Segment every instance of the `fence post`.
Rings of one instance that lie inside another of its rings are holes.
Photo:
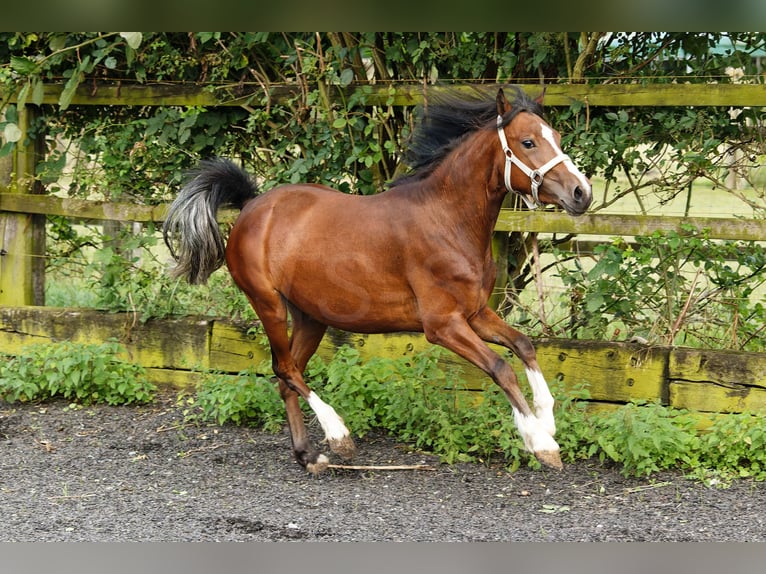
[[[509,236],[508,232],[496,231],[492,237],[492,251],[497,273],[494,287],[488,302],[488,306],[493,310],[498,311],[504,302],[506,297],[506,291],[509,277],[508,272]]]
[[[44,305],[45,235],[45,216],[0,212],[0,306]],[[23,133],[12,155],[8,192],[22,194],[39,194],[44,192],[42,186],[35,176],[35,168],[43,153],[44,143],[43,137],[29,132],[39,112],[39,108],[30,105],[19,108],[19,127]]]

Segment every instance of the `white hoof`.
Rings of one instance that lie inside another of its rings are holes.
[[[306,464],[306,470],[310,473],[316,475],[320,474],[327,470],[329,463],[329,459],[324,454],[320,454],[317,458],[316,462]]]

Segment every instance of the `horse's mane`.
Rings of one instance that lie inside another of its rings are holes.
[[[403,183],[421,180],[429,175],[462,140],[468,134],[480,129],[496,126],[497,110],[495,93],[485,88],[476,87],[466,95],[459,95],[443,92],[429,95],[427,105],[418,108],[419,121],[408,142],[408,146],[403,155],[402,160],[410,169],[408,173],[390,182],[389,187],[394,187]],[[521,89],[512,87],[514,97],[510,102],[513,110],[504,119],[505,126],[520,112],[527,111],[543,117],[543,110],[541,105],[532,99]]]

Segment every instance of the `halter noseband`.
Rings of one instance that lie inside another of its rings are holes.
[[[557,164],[568,160],[571,161],[568,155],[561,153],[556,156],[537,169],[533,170],[516,157],[508,145],[502,124],[503,120],[502,116],[498,114],[497,123],[497,128],[499,137],[505,156],[504,181],[507,190],[518,194],[530,210],[534,210],[541,205],[538,195],[538,189],[542,185],[545,174]],[[526,175],[530,178],[532,199],[531,200],[522,192],[513,188],[511,184],[511,165],[514,164]]]

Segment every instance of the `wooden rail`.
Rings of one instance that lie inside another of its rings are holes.
[[[551,84],[546,86],[545,106],[569,106],[575,102],[596,106],[630,107],[637,106],[766,106],[766,84],[730,84],[690,83],[681,84],[636,83],[632,84]],[[69,105],[201,106],[228,106],[257,105],[268,100],[280,102],[301,94],[299,85],[273,84],[266,91],[259,84],[225,85],[206,85],[167,83],[144,84],[88,82],[79,86]],[[408,106],[423,102],[423,85],[419,83],[380,83],[371,84],[352,84],[346,87],[330,86],[329,97],[344,100],[358,88],[364,93],[362,100],[365,105],[388,106]],[[35,104],[57,104],[65,85],[48,83],[43,86],[41,99]],[[471,84],[427,86],[428,93],[470,91]],[[524,84],[518,86],[533,95],[541,92],[538,84]],[[481,84],[486,87],[499,87],[500,84]]]
[[[730,218],[605,214],[593,213],[575,217],[557,211],[518,211],[510,209],[502,209],[498,220],[495,231],[526,231],[530,232],[632,237],[639,235],[649,235],[656,231],[681,231],[683,225],[709,230],[709,237],[716,239],[734,239],[759,241],[766,238],[766,220]],[[163,222],[169,203],[152,206],[25,194],[0,193],[0,212],[63,216],[74,219],[149,222]],[[221,209],[218,219],[222,222],[232,222],[238,213],[231,209]]]
[[[538,339],[535,343],[541,368],[549,381],[559,380],[565,391],[586,384],[594,406],[621,404],[632,401],[659,401],[666,405],[706,412],[766,412],[766,354],[649,346],[627,343],[546,339]],[[28,344],[66,340],[87,343],[100,343],[117,338],[126,348],[128,359],[144,367],[150,380],[165,387],[182,388],[197,384],[200,372],[207,369],[231,373],[252,369],[270,359],[270,352],[247,333],[247,327],[226,320],[198,317],[151,320],[145,323],[137,322],[132,314],[101,312],[89,309],[63,309],[30,306],[18,308],[0,308],[0,351],[11,354],[18,353]],[[401,357],[421,353],[430,346],[423,336],[414,334],[362,335],[330,330],[317,353],[328,361],[342,344],[352,345],[365,360],[376,356]],[[444,368],[455,369],[470,388],[480,389],[492,384],[488,376],[452,353],[443,353],[440,364]],[[523,375],[519,362],[513,359],[514,368]]]

